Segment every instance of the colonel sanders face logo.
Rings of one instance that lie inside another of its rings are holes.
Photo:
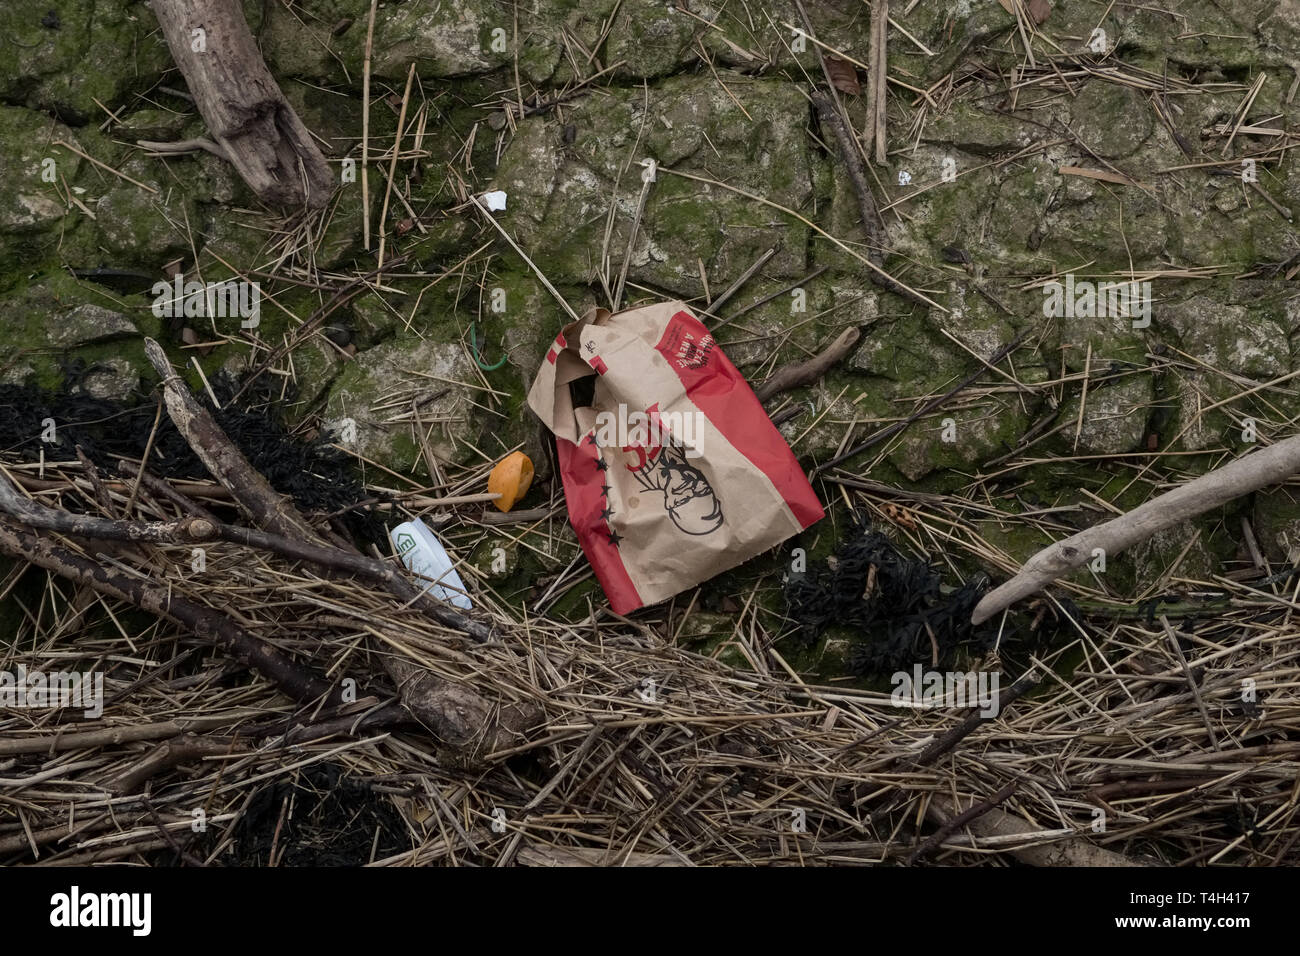
[[[658,450],[658,454],[645,460],[643,466],[632,470],[639,483],[648,490],[662,491],[664,495],[664,507],[674,524],[685,533],[692,535],[704,535],[715,531],[723,522],[722,510],[713,489],[701,471],[690,464],[679,447],[664,443]]]

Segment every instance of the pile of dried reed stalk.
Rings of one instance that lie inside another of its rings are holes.
[[[389,865],[762,865],[944,863],[1271,865],[1296,862],[1300,644],[1292,617],[1298,595],[1221,578],[1222,597],[1191,632],[1176,608],[1160,616],[1097,610],[1074,621],[1075,639],[1046,651],[1003,683],[1001,712],[988,720],[968,710],[899,707],[884,693],[804,683],[753,615],[740,613],[731,640],[751,664],[739,670],[680,648],[654,615],[630,621],[597,609],[575,627],[526,614],[475,586],[476,610],[465,616],[423,598],[401,573],[386,582],[365,559],[288,505],[268,514],[226,460],[211,468],[223,481],[185,484],[102,475],[87,461],[9,462],[0,471],[6,490],[0,545],[20,560],[0,587],[10,590],[31,560],[49,569],[46,586],[0,666],[106,672],[105,711],[97,720],[66,711],[13,710],[0,713],[0,863],[278,863],[293,816],[310,814],[309,787],[287,790],[271,834],[250,834],[245,815],[258,794],[325,764],[399,810],[405,833],[373,834],[370,853],[343,862]],[[173,376],[166,383],[169,410],[204,459],[229,451],[201,420],[181,423],[196,406]],[[920,528],[961,528],[969,500],[931,494],[908,501]],[[268,531],[257,532],[215,516],[233,498]],[[842,475],[845,493],[878,503],[883,489]],[[952,549],[978,549],[975,540],[947,531]],[[193,569],[195,541],[206,554],[202,573]],[[128,600],[132,581],[153,597]]]

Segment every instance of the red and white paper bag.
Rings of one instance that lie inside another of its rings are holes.
[[[825,516],[823,509],[788,445],[769,419],[747,382],[723,353],[709,332],[682,302],[666,302],[612,314],[599,308],[563,328],[547,353],[528,395],[528,404],[554,434],[570,520],[615,613],[623,613],[669,598],[780,543]],[[569,386],[594,375],[594,397],[589,405],[575,406]]]

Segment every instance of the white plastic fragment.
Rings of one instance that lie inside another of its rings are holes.
[[[484,193],[482,197],[485,203],[486,207],[489,211],[502,211],[506,210],[507,192],[498,190]]]
[[[464,609],[472,609],[472,604],[465,591],[464,585],[444,547],[429,528],[417,519],[397,525],[390,532],[390,537],[403,564],[416,575],[428,580],[423,582],[423,590],[442,600]]]

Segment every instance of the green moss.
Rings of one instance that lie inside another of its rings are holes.
[[[695,58],[693,52],[689,52],[696,30],[696,21],[657,0],[624,0],[611,27],[607,44],[607,54],[612,62],[623,62],[617,72],[619,76],[638,79],[660,77],[676,71],[686,60]]]
[[[51,8],[50,0],[6,0],[0,11],[0,98],[55,113],[77,125],[103,118],[103,110],[121,107],[131,92],[142,92],[152,86],[170,65],[170,57],[152,12],[132,0],[65,0],[57,5],[58,28],[42,24]]]

